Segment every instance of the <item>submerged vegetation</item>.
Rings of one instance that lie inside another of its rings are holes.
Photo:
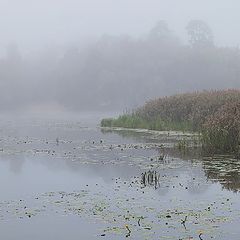
[[[230,152],[239,155],[240,147],[240,90],[220,90],[218,91],[207,91],[174,95],[174,96],[165,97],[149,101],[143,106],[130,113],[122,115],[115,119],[103,119],[101,123],[101,127],[114,127],[137,128],[145,128],[151,130],[175,130],[197,132],[201,133],[202,136],[203,148],[211,152]]]

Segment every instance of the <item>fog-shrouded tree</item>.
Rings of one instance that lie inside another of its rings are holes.
[[[240,88],[240,50],[233,47],[225,47],[213,46],[213,37],[210,29],[205,23],[192,21],[189,25],[190,46],[181,41],[164,21],[160,21],[144,36],[136,38],[129,36],[111,36],[107,35],[88,43],[84,46],[75,43],[63,48],[47,49],[38,53],[31,57],[21,56],[16,47],[8,48],[6,56],[0,57],[0,110],[14,108],[20,109],[33,104],[45,105],[55,103],[66,109],[78,111],[83,110],[110,110],[119,111],[136,107],[153,98],[179,93],[207,89]]]
[[[158,21],[155,26],[151,29],[150,34],[151,37],[161,39],[167,39],[172,33],[172,32],[169,28],[168,24],[165,21],[161,20],[162,21]]]
[[[213,46],[214,44],[214,40],[213,33],[211,29],[207,23],[201,20],[191,20],[188,24],[186,28],[189,38],[189,43],[190,43],[192,47],[206,47]]]
[[[149,35],[149,40],[157,41],[162,44],[167,45],[173,44],[177,45],[180,41],[178,37],[175,34],[169,27],[167,23],[163,20],[161,20],[157,22],[154,27],[150,30]]]

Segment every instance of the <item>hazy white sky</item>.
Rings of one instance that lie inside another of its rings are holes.
[[[240,0],[0,0],[0,50],[10,43],[17,43],[24,51],[36,49],[47,45],[58,44],[66,44],[80,41],[88,36],[98,36],[104,34],[128,34],[136,36],[144,34],[159,20],[166,20],[171,28],[184,38],[186,23],[192,19],[202,19],[209,23],[215,34],[215,39],[217,44],[226,45],[233,45],[237,46],[240,42],[240,33],[239,29],[240,15]]]

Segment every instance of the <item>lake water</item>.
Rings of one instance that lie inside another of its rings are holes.
[[[125,130],[121,129],[101,129],[97,124],[100,118],[92,115],[88,116],[50,118],[41,119],[37,118],[2,118],[0,125],[0,225],[1,239],[8,240],[22,239],[26,240],[55,239],[61,240],[90,239],[159,239],[198,239],[239,240],[240,234],[239,222],[240,214],[240,162],[228,156],[203,157],[200,150],[189,135],[183,135],[176,133]],[[178,142],[183,140],[190,143],[187,148],[179,151]]]

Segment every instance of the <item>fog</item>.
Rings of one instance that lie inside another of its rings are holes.
[[[240,0],[0,0],[0,230],[2,239],[12,240],[45,239],[51,240],[142,239],[198,239],[239,240],[240,186],[240,102],[240,33],[239,29],[240,15]],[[204,91],[200,93],[187,94],[196,91]]]
[[[44,0],[40,1],[26,0],[0,0],[0,34],[0,111],[33,110],[54,110],[83,111],[90,110],[107,111],[125,111],[140,105],[151,98],[183,92],[210,89],[239,88],[240,60],[240,54],[238,46],[240,42],[240,33],[237,29],[240,18],[238,11],[240,4],[237,0],[228,1],[214,0],[210,1],[176,0],[155,0],[151,1],[133,0],[112,1],[108,0],[90,0],[86,1],[76,0]]]

